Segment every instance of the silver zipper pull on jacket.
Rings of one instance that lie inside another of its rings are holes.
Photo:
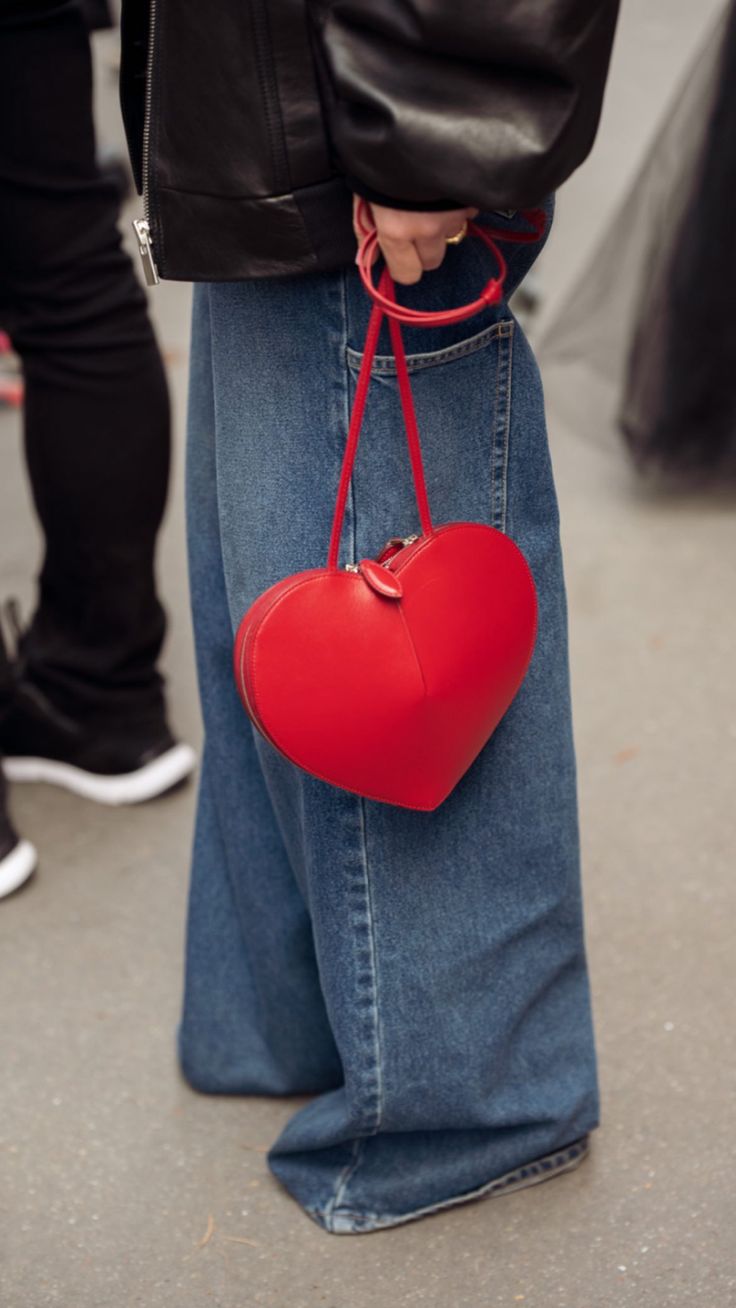
[[[149,222],[145,219],[133,220],[132,224],[138,241],[139,251],[143,267],[145,282],[148,287],[158,285],[160,280],[154,259],[151,242]]]

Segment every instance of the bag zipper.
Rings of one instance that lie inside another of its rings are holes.
[[[382,565],[394,572],[398,572],[402,568],[439,535],[461,526],[476,525],[480,526],[484,524],[472,524],[461,522],[444,523],[438,527],[433,527],[431,533],[424,535],[417,535],[405,538],[406,544],[392,558]]]
[[[388,549],[393,546],[397,547],[394,554],[382,565],[386,567],[405,549],[410,545],[414,544],[419,538],[418,534],[414,533],[402,538],[396,537],[390,538],[379,553],[379,557]]]
[[[409,546],[415,543],[420,538],[416,533],[402,538],[398,537],[389,538],[377,555],[375,561],[380,561],[382,555],[389,549],[393,547],[395,552],[389,558],[379,565],[388,569],[395,559]],[[344,570],[355,573],[359,572],[360,568],[359,564],[353,563],[348,563],[344,565]]]
[[[153,65],[157,9],[157,0],[150,0],[148,46],[147,56],[141,167],[143,192],[142,193],[144,217],[133,221],[132,225],[138,241],[139,253],[142,263],[145,282],[147,286],[156,286],[160,280],[153,252],[151,229],[150,188],[150,148],[153,84]]]

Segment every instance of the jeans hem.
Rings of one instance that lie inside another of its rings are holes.
[[[359,1212],[346,1208],[306,1208],[307,1214],[330,1234],[362,1234],[400,1225],[476,1199],[510,1193],[537,1184],[575,1169],[584,1161],[589,1151],[589,1136],[584,1136],[570,1145],[521,1166],[474,1189],[450,1197],[437,1203],[421,1207],[405,1213],[391,1213]]]

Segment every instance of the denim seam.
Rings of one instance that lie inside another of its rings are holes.
[[[506,348],[507,362],[507,376],[506,403],[504,425],[503,499],[503,513],[501,530],[505,533],[507,529],[508,503],[508,477],[511,422],[511,404],[513,377],[513,323]]]
[[[323,1219],[328,1230],[334,1233],[341,1233],[335,1226],[335,1217],[357,1223],[352,1232],[358,1233],[406,1223],[480,1198],[513,1192],[550,1179],[573,1169],[586,1158],[589,1151],[588,1136],[529,1163],[520,1166],[470,1191],[462,1192],[447,1199],[403,1213],[396,1214],[358,1211],[348,1208],[339,1208],[332,1200],[321,1213],[319,1209],[310,1210],[314,1215]],[[344,1170],[345,1181],[340,1190],[341,1195],[349,1178],[355,1169],[357,1158]],[[349,1233],[350,1228],[345,1227],[343,1233]]]
[[[363,1041],[364,1058],[360,1084],[361,1106],[361,1135],[376,1134],[380,1128],[382,1113],[381,1055],[378,1013],[378,989],[373,911],[366,837],[365,800],[356,796],[355,814],[357,821],[359,872],[352,884],[352,897],[355,908],[351,914],[351,924],[355,934],[357,971],[356,980],[356,995],[358,1002],[360,1037]]]
[[[491,455],[491,487],[490,491],[491,505],[491,525],[502,532],[506,531],[508,491],[507,486],[511,407],[511,381],[513,348],[513,323],[508,323],[509,330],[500,340],[494,401]]]
[[[331,1222],[333,1214],[337,1206],[341,1201],[348,1183],[360,1160],[363,1148],[363,1138],[357,1138],[353,1144],[353,1153],[351,1159],[339,1175],[333,1196],[321,1214],[318,1209],[313,1210],[316,1215],[320,1215],[328,1226]]]
[[[359,797],[359,803],[361,848],[368,916],[368,930],[373,998],[372,1010],[373,1024],[373,1040],[375,1095],[376,1100],[374,1134],[378,1132],[381,1126],[383,1110],[383,1091],[381,1039],[379,1001],[379,980],[375,923],[375,915],[368,856],[366,809],[365,798]]]
[[[361,1093],[368,1087],[365,1103],[370,1105],[370,1114],[362,1124],[362,1135],[355,1140],[352,1158],[338,1177],[333,1195],[324,1211],[324,1221],[329,1223],[362,1159],[365,1135],[377,1135],[381,1125],[383,1089],[381,1067],[381,1048],[378,991],[378,976],[374,918],[367,849],[365,803],[363,797],[358,797],[357,806],[362,893],[362,913],[359,919],[351,914],[351,923],[357,939],[364,929],[366,943],[358,948],[356,991],[360,1000],[370,995],[370,1008],[361,1012],[361,1026],[370,1023],[371,1049],[366,1063],[372,1062],[369,1077],[361,1076]],[[360,1111],[365,1112],[365,1105],[361,1104]],[[368,1033],[361,1030],[361,1036]]]
[[[410,372],[450,362],[476,352],[484,348],[495,339],[507,339],[512,335],[514,323],[509,319],[493,324],[474,336],[456,344],[437,351],[407,355],[407,367]],[[395,375],[396,370],[394,355],[377,355],[374,360],[371,375]],[[346,345],[346,354],[348,366],[354,369],[360,368],[363,354]]]

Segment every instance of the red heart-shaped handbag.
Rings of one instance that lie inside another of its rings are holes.
[[[501,271],[472,306],[425,315],[396,304],[387,270],[376,291],[369,275],[377,237],[369,232],[361,247],[360,273],[374,300],[345,451],[326,566],[287,576],[258,597],[242,619],[235,640],[234,667],[238,692],[253,723],[281,754],[308,772],[332,784],[368,798],[419,810],[432,811],[445,799],[485,745],[519,689],[531,659],[536,631],[537,606],[534,582],[521,550],[504,534],[482,523],[462,522],[432,526],[399,319],[427,325],[466,317],[500,298],[506,266],[492,237],[509,235],[474,226],[470,229],[492,247]],[[421,535],[391,539],[377,557],[339,568],[337,562],[344,511],[383,316],[387,313],[422,530]],[[535,213],[532,240],[540,235],[539,218]]]

